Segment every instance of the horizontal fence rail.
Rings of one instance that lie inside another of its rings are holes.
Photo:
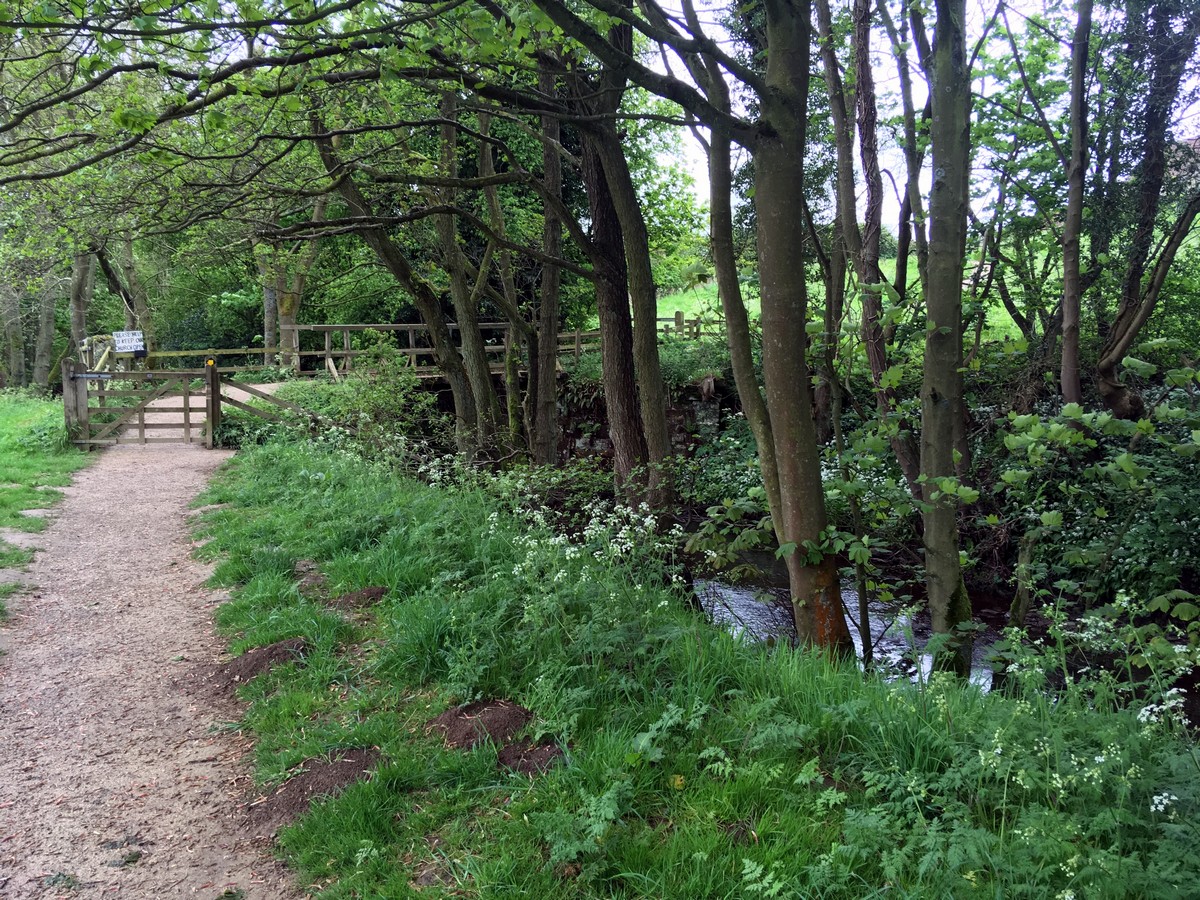
[[[370,354],[371,350],[354,347],[353,334],[371,331],[398,335],[399,346],[392,351],[405,356],[419,377],[432,378],[440,375],[427,326],[417,323],[373,323],[369,324],[300,325],[284,327],[281,343],[292,346],[152,350],[146,356],[146,364],[162,370],[174,362],[186,362],[198,377],[207,367],[207,360],[212,358],[223,375],[262,365],[270,366],[279,358],[309,375],[324,371],[337,378],[352,371],[357,358]],[[655,320],[661,335],[692,339],[723,334],[721,326],[677,311],[674,315]],[[585,353],[600,350],[601,331],[577,329],[557,334],[557,352],[560,359],[578,359]],[[494,358],[491,367],[494,373],[502,373],[512,330],[508,322],[486,322],[479,325],[484,341],[485,352]],[[300,333],[322,334],[324,347],[317,349],[299,349]],[[132,366],[133,354],[121,353],[108,356],[116,365]],[[251,364],[222,364],[233,357],[249,357],[263,362]],[[322,360],[318,368],[305,370],[301,362],[315,359]],[[460,331],[457,323],[446,323],[452,338]]]
[[[195,383],[204,373],[200,370],[143,370],[131,372],[101,373],[88,372],[75,360],[65,359],[62,364],[65,421],[68,433],[75,444],[91,448],[118,444],[185,443],[211,442],[207,429],[211,406],[202,383]]]

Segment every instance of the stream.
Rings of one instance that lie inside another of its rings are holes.
[[[794,643],[796,636],[786,589],[777,587],[736,586],[713,580],[696,579],[695,586],[697,598],[712,621],[749,640],[766,644],[782,641]],[[932,670],[932,657],[921,650],[932,634],[928,612],[923,610],[913,616],[899,606],[873,602],[869,606],[874,663],[884,673],[896,678],[925,679]],[[992,672],[988,659],[993,644],[1000,638],[1005,616],[1003,609],[986,609],[976,612],[975,618],[986,627],[975,635],[970,681],[986,691],[991,688]],[[858,658],[862,658],[863,647],[857,623],[858,596],[853,584],[844,583],[841,590],[848,613],[847,620]]]

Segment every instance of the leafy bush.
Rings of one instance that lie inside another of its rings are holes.
[[[1195,477],[1196,458],[1200,451],[1200,416],[1188,407],[1164,402],[1155,408],[1150,418],[1135,422],[1118,419],[1107,413],[1086,413],[1076,405],[1067,405],[1058,416],[1010,415],[1004,442],[1013,462],[1000,475],[1010,526],[1036,544],[1035,565],[1029,579],[1044,588],[1056,583],[1090,602],[1111,600],[1119,592],[1150,597],[1188,585],[1200,588],[1200,482]]]
[[[360,371],[336,382],[319,379],[307,382],[291,382],[283,388],[280,396],[294,401],[338,424],[359,432],[368,445],[374,437],[392,434],[405,434],[413,438],[422,437],[437,443],[449,444],[449,418],[438,411],[436,393],[423,389],[406,356],[380,343],[358,359]]]
[[[224,416],[217,437],[222,446],[239,447],[266,443],[272,440],[302,439],[316,428],[321,441],[330,445],[348,448],[367,458],[386,460],[407,471],[453,446],[450,419],[438,410],[436,393],[423,390],[404,356],[382,345],[361,358],[360,371],[336,382],[323,378],[287,380],[275,394],[318,416],[319,426],[311,418],[283,413],[286,423],[276,424],[233,409]]]

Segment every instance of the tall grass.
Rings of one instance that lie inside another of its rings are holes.
[[[632,568],[611,561],[628,532],[590,528],[577,544],[510,516],[480,490],[429,487],[339,453],[272,444],[240,455],[204,500],[229,505],[204,515],[205,553],[221,560],[214,578],[236,590],[218,620],[236,650],[300,635],[313,647],[305,665],[276,670],[244,687],[262,782],[274,783],[302,759],[348,746],[377,746],[385,759],[376,777],[329,801],[280,836],[283,852],[328,898],[408,896],[419,872],[466,897],[1185,897],[1199,884],[1197,763],[1191,738],[1147,692],[1128,709],[1076,681],[1050,694],[1015,674],[1004,696],[942,678],[919,684],[889,684],[815,653],[746,644],[698,619],[680,593],[661,586],[652,556]],[[534,710],[530,736],[554,738],[565,751],[565,764],[534,780],[497,770],[495,747],[454,753],[425,735],[422,724],[453,702],[505,696]],[[388,597],[351,622],[300,594],[290,573],[297,559],[316,560],[329,579],[331,594],[385,584]],[[1049,647],[1019,664],[1032,670],[1056,655]]]

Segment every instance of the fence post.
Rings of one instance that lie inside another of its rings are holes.
[[[352,354],[351,333],[349,328],[343,329],[343,347],[344,351],[343,372],[349,373],[352,368]]]
[[[221,408],[221,397],[220,393],[221,377],[214,357],[208,357],[206,361],[206,384],[207,388],[206,407],[206,413],[207,419],[206,426],[205,445],[207,449],[213,449],[214,445],[215,431],[220,425]]]
[[[581,357],[582,349],[581,330],[577,328],[575,334],[575,342],[574,353],[575,361],[578,362]]]
[[[75,378],[77,365],[73,358],[63,358],[61,366],[61,374],[63,390],[65,425],[69,439],[73,441],[88,439],[87,381]]]
[[[686,336],[685,319],[683,310],[676,310],[674,313],[675,332],[681,336]]]

